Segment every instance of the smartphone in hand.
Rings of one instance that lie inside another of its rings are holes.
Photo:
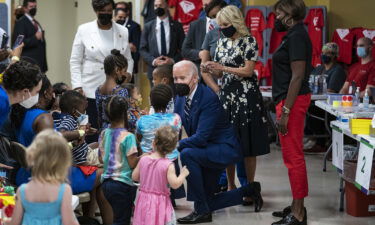
[[[1,44],[0,49],[3,49],[7,47],[7,45],[9,37],[5,32],[2,37],[2,41]]]
[[[20,44],[21,45],[24,39],[24,35],[18,35],[16,40],[13,46],[13,49],[17,48]]]

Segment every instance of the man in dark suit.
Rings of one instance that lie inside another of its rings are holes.
[[[183,29],[181,24],[176,21],[174,21],[169,17],[167,0],[155,0],[154,5],[156,15],[157,13],[157,18],[146,23],[143,30],[141,40],[140,49],[140,53],[148,65],[148,77],[152,85],[152,73],[155,67],[163,65],[172,65],[182,59],[181,52],[183,41],[185,37]]]
[[[37,4],[36,0],[23,0],[23,7],[26,14],[16,21],[12,37],[12,43],[13,45],[16,39],[19,35],[24,35],[24,40],[23,38],[24,46],[23,51],[21,57],[28,57],[34,60],[36,64],[38,64],[42,72],[46,72],[48,69],[47,65],[46,52],[46,44],[44,35],[44,31],[39,22],[34,19],[37,11]]]
[[[190,25],[190,27],[182,48],[182,56],[186,59],[193,61],[199,69],[201,61],[199,55],[200,50],[202,49],[202,45],[204,41],[206,34],[207,33],[217,27],[218,27],[215,18],[204,17],[192,22]],[[205,5],[205,10],[211,11],[210,10],[215,7],[219,5],[222,9],[227,3],[223,0],[212,0],[206,7]]]
[[[124,26],[128,29],[129,35],[129,44],[131,52],[132,57],[134,62],[134,67],[133,72],[134,74],[138,73],[138,63],[140,56],[139,50],[140,44],[141,33],[141,29],[140,25],[132,20],[131,15],[131,7],[129,3],[123,2],[117,2],[116,4],[115,15],[115,21],[119,24],[123,25]]]
[[[254,188],[254,184],[249,184],[237,189],[215,195],[218,183],[219,176],[226,167],[242,160],[240,143],[235,134],[233,127],[227,119],[226,115],[217,95],[208,87],[198,82],[198,70],[194,63],[184,60],[174,65],[173,74],[177,96],[175,100],[175,113],[179,114],[188,137],[179,141],[178,149],[181,153],[180,157],[183,165],[186,165],[191,174],[187,177],[188,190],[187,201],[194,201],[194,211],[188,216],[178,219],[178,222],[184,224],[193,224],[213,221],[212,220],[211,212],[226,207],[242,204],[243,197],[252,197],[257,211],[261,209],[263,203],[259,188]]]

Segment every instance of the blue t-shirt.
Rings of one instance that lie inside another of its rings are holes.
[[[33,124],[36,118],[40,115],[48,112],[44,110],[38,109],[29,109],[26,113],[20,128],[18,129],[16,133],[19,144],[20,143],[26,147],[28,147],[32,142],[36,134],[34,130],[33,129]]]
[[[154,113],[156,114],[141,116],[137,123],[136,133],[142,135],[142,139],[140,144],[143,152],[152,152],[152,143],[154,139],[156,130],[161,127],[166,126],[172,126],[178,133],[180,130],[182,125],[180,116],[178,114],[166,113]],[[177,149],[170,153],[166,157],[171,160],[175,160],[177,158],[179,153]]]
[[[4,122],[8,117],[10,110],[10,105],[9,98],[7,94],[3,88],[4,87],[0,86],[0,126],[2,126]]]

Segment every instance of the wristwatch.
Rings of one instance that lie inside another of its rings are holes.
[[[290,113],[290,109],[285,106],[283,106],[282,109],[282,113],[289,115]]]

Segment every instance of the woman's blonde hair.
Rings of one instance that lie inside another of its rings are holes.
[[[244,21],[244,17],[242,13],[238,7],[231,5],[230,5],[221,9],[216,16],[217,23],[220,25],[224,23],[232,24],[236,29],[238,33],[242,36],[250,35],[249,30],[246,25]]]
[[[26,157],[28,165],[32,168],[32,177],[40,181],[48,183],[52,183],[57,182],[62,183],[66,181],[68,170],[72,163],[72,157],[70,148],[66,140],[58,133],[51,129],[48,129],[41,132],[37,135],[32,143],[26,150]]]
[[[178,132],[175,130],[170,126],[165,126],[156,130],[154,141],[154,144],[156,148],[156,151],[163,155],[166,155],[172,152],[176,147],[178,140]]]

